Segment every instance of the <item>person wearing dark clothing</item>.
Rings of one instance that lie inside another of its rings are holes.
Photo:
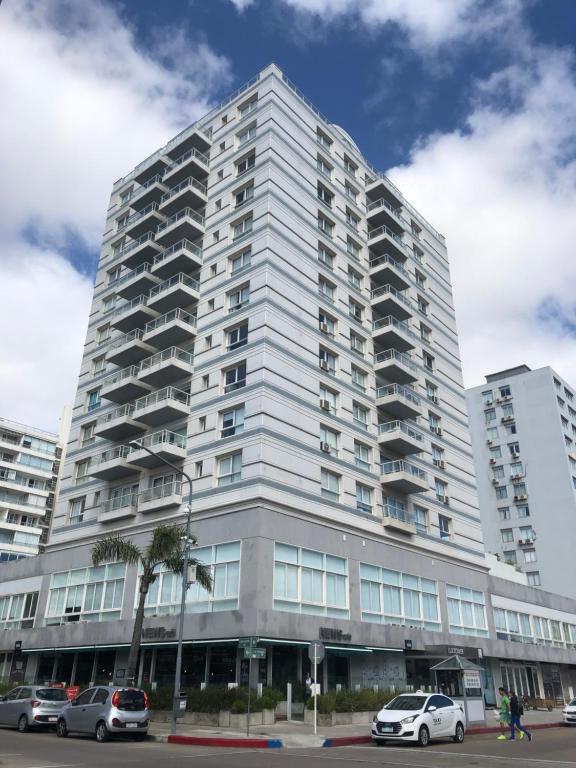
[[[510,739],[515,740],[515,730],[517,729],[520,734],[520,738],[523,738],[524,734],[527,736],[529,741],[532,741],[532,735],[521,723],[521,717],[524,712],[523,707],[514,691],[510,691]]]

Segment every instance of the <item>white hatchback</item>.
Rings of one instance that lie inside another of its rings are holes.
[[[576,699],[574,699],[566,705],[562,711],[563,722],[567,725],[576,725]]]
[[[448,697],[441,694],[428,694],[418,692],[414,694],[401,694],[388,703],[374,718],[371,731],[373,741],[381,745],[389,741],[403,740],[416,742],[423,746],[427,746],[431,739],[451,738],[457,743],[463,743],[466,724],[465,716],[461,706]]]

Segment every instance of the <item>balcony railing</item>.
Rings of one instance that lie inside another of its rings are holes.
[[[188,406],[190,405],[190,394],[173,387],[166,387],[162,389],[145,396],[139,398],[134,402],[133,407],[136,412],[147,407],[161,403],[167,400],[174,400]]]
[[[144,503],[159,500],[172,496],[181,496],[182,492],[182,485],[181,481],[174,481],[140,492],[138,495],[138,503]]]
[[[109,351],[116,349],[134,341],[137,341],[142,339],[144,332],[142,329],[135,329],[123,335],[112,342],[109,347]]]
[[[371,298],[374,299],[380,297],[380,296],[391,295],[403,303],[408,307],[411,307],[412,305],[410,298],[390,285],[385,285],[371,291]]]
[[[369,268],[374,268],[383,264],[389,264],[403,274],[408,276],[407,270],[402,266],[400,262],[388,254],[384,254],[382,255],[371,259],[369,263]]]
[[[198,190],[203,194],[207,194],[207,187],[203,184],[192,177],[188,177],[166,193],[162,195],[161,204],[164,203],[176,195],[184,189],[188,187],[192,187]]]
[[[176,347],[171,347],[143,360],[140,364],[139,371],[141,373],[150,368],[169,360],[175,359],[191,365],[193,364],[194,357],[192,353],[183,350]]]
[[[126,227],[132,226],[132,224],[148,215],[148,214],[158,210],[159,206],[157,202],[152,202],[140,211],[137,212],[131,215],[126,222]]]
[[[177,308],[157,318],[146,323],[144,331],[146,333],[157,329],[173,321],[179,320],[188,324],[196,328],[196,317],[186,312],[179,308]]]
[[[127,508],[135,507],[138,498],[136,493],[130,492],[116,497],[110,498],[103,503],[103,512],[111,512]]]
[[[137,277],[142,274],[150,273],[151,267],[150,263],[144,263],[138,267],[128,272],[114,280],[110,282],[110,286],[116,288],[116,289],[130,280]]]
[[[426,472],[419,468],[403,460],[395,460],[393,461],[388,461],[382,462],[380,466],[381,474],[386,475],[401,472],[405,473],[423,481],[426,481]]]
[[[185,217],[191,218],[202,226],[204,226],[205,218],[192,209],[187,207],[178,212],[165,221],[159,224],[157,229],[157,233],[161,233],[165,229]]]
[[[397,420],[381,423],[378,426],[378,434],[385,434],[399,430],[412,439],[419,441],[423,440],[421,433],[402,421]]]
[[[417,367],[408,354],[391,349],[378,353],[375,357],[375,363],[382,363],[391,360],[395,360],[411,370],[417,370]]]
[[[145,182],[136,190],[132,193],[129,199],[130,202],[133,202],[138,199],[143,192],[148,189],[155,184],[162,182],[162,175],[158,174],[149,179]]]
[[[121,446],[121,448],[126,448],[130,452],[135,452],[141,450],[141,446],[146,447],[153,448],[158,445],[165,444],[173,445],[178,448],[186,449],[186,436],[166,430],[162,430],[145,436],[135,441],[134,446]]]
[[[204,154],[195,148],[192,148],[187,151],[175,159],[172,164],[165,169],[164,176],[168,175],[173,170],[187,161],[191,158],[194,157],[201,161],[204,165],[209,166],[209,158]]]
[[[391,518],[409,524],[413,524],[415,520],[413,513],[395,504],[388,502],[384,502],[383,507],[383,516]]]
[[[367,212],[369,212],[377,209],[383,207],[388,210],[398,218],[401,218],[401,209],[396,208],[383,198],[381,198],[367,205]]]
[[[411,389],[405,386],[397,384],[390,384],[377,388],[376,393],[376,399],[395,395],[410,401],[415,405],[420,406],[421,400],[419,396]]]
[[[97,463],[101,464],[118,459],[126,459],[130,451],[130,447],[125,445],[120,445],[101,453]]]
[[[146,306],[148,296],[145,294],[141,294],[130,301],[122,305],[118,308],[114,310],[111,316],[116,317],[124,314],[140,306]]]
[[[412,338],[418,339],[417,335],[411,331],[409,326],[406,322],[400,321],[390,315],[389,315],[373,322],[372,325],[373,332],[387,327],[393,327]]]
[[[154,241],[155,237],[153,232],[146,232],[145,234],[126,245],[118,255],[118,257],[122,257],[139,246],[143,244],[148,241]]]
[[[120,382],[128,378],[137,377],[139,372],[139,366],[132,365],[113,373],[105,378],[102,382],[103,389],[107,387]]]
[[[101,416],[98,420],[99,425],[105,424],[120,418],[132,418],[135,408],[134,404],[125,404]]]
[[[183,239],[164,250],[155,257],[153,263],[155,265],[168,258],[173,254],[181,250],[185,250],[195,255],[200,259],[202,259],[202,249],[187,239]]]
[[[399,245],[400,245],[403,250],[407,247],[401,237],[395,233],[388,227],[385,225],[381,226],[368,231],[368,241],[372,240],[384,234],[388,235],[392,239]]]
[[[179,284],[185,285],[197,292],[199,291],[199,285],[198,281],[188,276],[183,273],[179,273],[155,286],[148,292],[148,298],[152,298],[165,291]]]

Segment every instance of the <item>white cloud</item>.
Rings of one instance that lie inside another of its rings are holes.
[[[39,289],[34,300],[42,303],[44,329],[65,354],[50,366],[50,360],[37,358],[37,342],[33,327],[12,346],[5,332],[0,343],[0,362],[12,365],[13,381],[0,377],[0,415],[55,426],[59,413],[54,396],[46,399],[51,408],[43,413],[18,393],[26,391],[26,382],[16,378],[25,374],[54,393],[70,392],[68,383],[77,377],[82,348],[74,329],[74,344],[68,343],[67,328],[85,326],[87,316],[86,279],[69,271],[61,261],[68,234],[72,233],[96,253],[103,228],[106,205],[112,182],[193,120],[208,111],[215,90],[229,85],[231,78],[228,60],[216,54],[204,41],[180,30],[159,30],[149,51],[141,50],[128,23],[107,0],[80,3],[69,0],[24,0],[3,4],[0,35],[4,74],[0,82],[0,102],[4,107],[0,124],[0,165],[4,182],[0,191],[0,234],[3,244],[1,290],[10,297],[20,290],[19,306],[0,305],[0,320],[4,329],[20,323],[26,328],[25,308],[33,292],[26,289],[21,276],[46,270],[54,297],[60,282],[62,299],[50,307]],[[46,244],[44,249],[27,245],[26,231],[34,230],[35,242]],[[22,262],[18,271],[13,265],[15,253]],[[71,311],[74,307],[79,313],[74,321]]]
[[[408,163],[389,172],[391,178],[417,207],[446,235],[452,271],[466,385],[480,384],[485,374],[523,362],[533,366],[551,365],[576,385],[576,260],[573,255],[576,238],[576,86],[573,56],[565,51],[536,48],[525,50],[523,60],[479,83],[465,130],[431,136],[414,148]]]

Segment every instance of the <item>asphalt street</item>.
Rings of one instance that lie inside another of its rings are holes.
[[[379,747],[369,745],[344,748],[288,749],[258,750],[191,747],[150,742],[114,741],[100,745],[90,738],[76,737],[58,739],[52,732],[21,734],[8,729],[0,729],[0,768],[158,768],[175,768],[190,763],[191,768],[315,768],[323,764],[364,768],[377,765],[383,768],[460,768],[467,766],[481,768],[576,768],[576,729],[553,729],[536,732],[533,743],[497,741],[494,735],[470,737],[460,746],[449,742],[438,743],[424,749],[403,745]]]

